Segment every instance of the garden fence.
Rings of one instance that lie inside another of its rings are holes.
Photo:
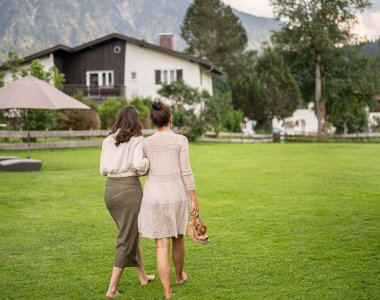
[[[109,131],[107,130],[68,130],[52,131],[47,130],[43,131],[30,131],[30,137],[32,141],[30,149],[72,148],[101,146],[103,138],[106,137]],[[220,142],[243,143],[273,142],[277,138],[270,134],[253,134],[221,132],[217,134],[214,132],[208,131],[198,140],[206,142]],[[23,150],[27,149],[27,131],[0,130],[0,150]],[[334,141],[338,142],[342,141],[355,142],[380,142],[380,133],[358,133],[356,134],[343,134],[329,135],[324,138],[325,141]],[[282,142],[308,142],[319,141],[317,135],[281,135],[278,140]],[[143,129],[144,135],[151,135],[155,130],[153,129]]]

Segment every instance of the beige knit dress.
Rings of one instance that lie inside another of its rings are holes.
[[[150,165],[149,173],[144,188],[143,198],[138,219],[138,223],[139,231],[143,237],[158,239],[168,237],[177,237],[186,233],[189,215],[189,196],[188,191],[195,189],[194,180],[189,160],[189,145],[186,137],[169,131],[167,132],[157,132],[144,140],[144,154],[148,158]]]

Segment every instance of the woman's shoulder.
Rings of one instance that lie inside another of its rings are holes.
[[[103,141],[103,145],[107,145],[115,142],[115,138],[114,134],[109,134]]]
[[[188,141],[187,137],[181,134],[175,133],[173,133],[173,137],[177,142],[181,144],[188,143]]]
[[[140,142],[144,140],[144,136],[142,135],[140,136],[132,136],[130,140],[131,142],[135,142],[136,143]]]
[[[110,135],[106,137],[103,141],[103,146],[110,145],[114,145],[116,141],[115,139],[115,135],[117,134],[110,134]],[[125,145],[132,144],[136,144],[144,140],[144,138],[141,134],[141,136],[132,136],[128,142],[120,144],[120,145],[125,144]]]

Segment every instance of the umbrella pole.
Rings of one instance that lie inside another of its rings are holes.
[[[27,159],[30,159],[30,137],[29,122],[29,111],[27,108],[27,141],[28,145],[27,152]]]

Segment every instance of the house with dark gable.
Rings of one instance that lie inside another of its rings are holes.
[[[102,98],[110,96],[132,98],[133,96],[150,97],[154,98],[158,96],[157,92],[163,83],[169,83],[181,79],[187,84],[193,87],[206,90],[212,94],[212,73],[220,73],[208,60],[173,50],[173,34],[160,34],[160,45],[151,44],[147,42],[119,34],[113,33],[97,39],[72,48],[61,44],[35,53],[24,58],[24,65],[27,66],[33,59],[39,59],[46,69],[55,65],[65,76],[64,92],[72,95],[80,89],[89,98]],[[11,74],[7,72],[5,78],[5,83],[12,80]]]

